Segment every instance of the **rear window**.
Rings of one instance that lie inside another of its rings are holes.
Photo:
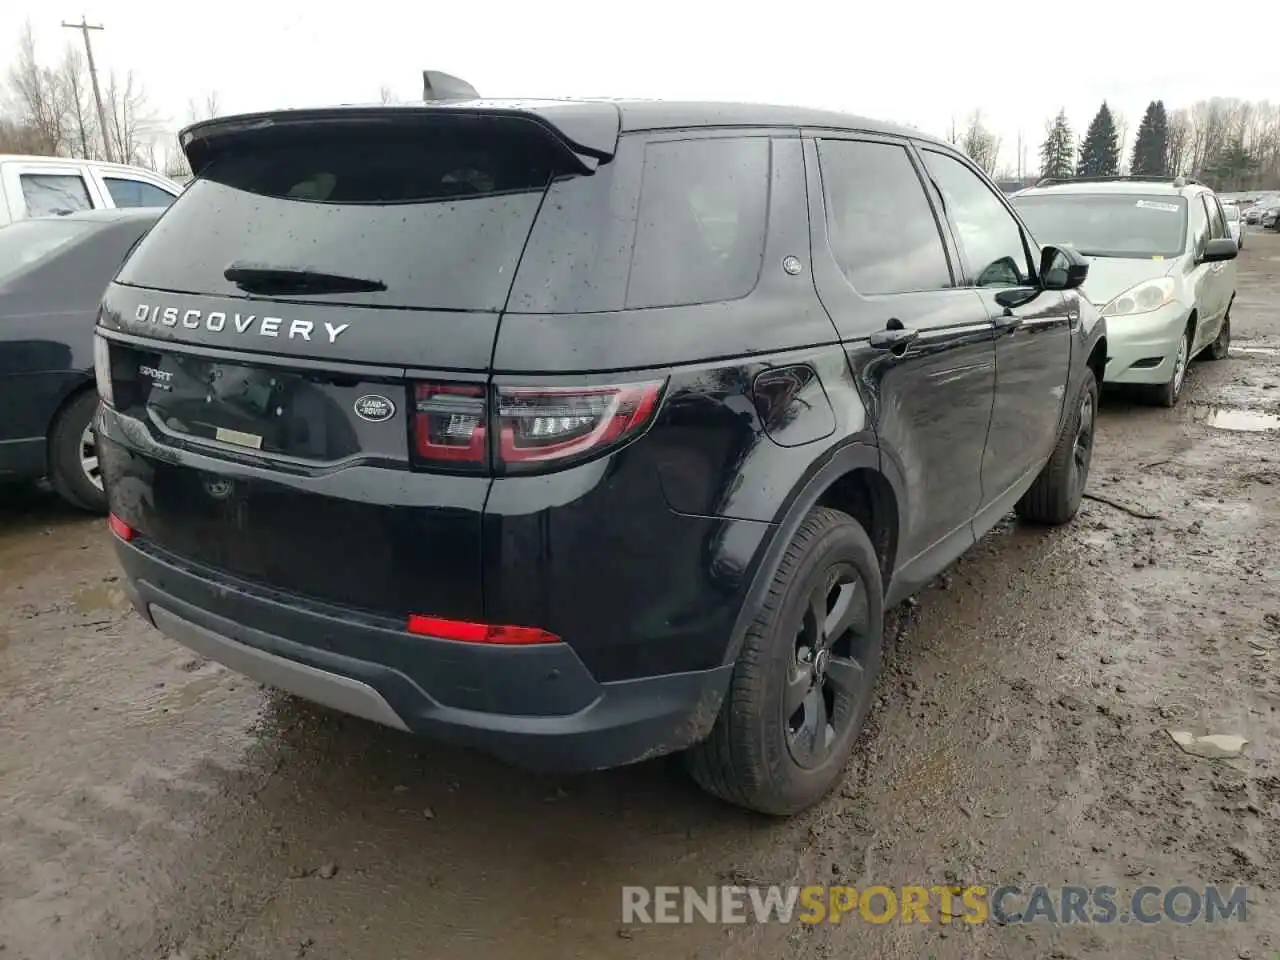
[[[223,274],[230,265],[247,263],[287,271],[303,270],[371,281],[386,289],[329,293],[289,293],[291,299],[430,309],[496,311],[504,306],[520,255],[549,182],[569,174],[571,158],[535,122],[506,118],[418,118],[390,122],[347,122],[341,126],[266,130],[214,159],[178,198],[133,255],[119,277],[121,283],[185,292],[240,296],[245,292]]]
[[[50,219],[31,219],[16,222],[0,230],[0,283],[10,279],[26,269],[55,255],[57,251],[66,247],[78,238],[95,228],[94,224],[78,221]]]

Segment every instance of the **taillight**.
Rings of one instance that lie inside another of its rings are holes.
[[[651,422],[659,406],[665,380],[585,387],[502,385],[495,388],[491,405],[484,387],[472,384],[421,382],[413,384],[413,449],[415,460],[423,465],[480,471],[488,464],[490,437],[494,438],[492,454],[494,466],[503,472],[531,472],[568,466],[600,455],[639,435]]]
[[[125,542],[131,541],[135,535],[136,531],[112,512],[108,517],[108,526],[111,532],[120,539]]]
[[[539,628],[521,626],[499,625],[454,620],[412,613],[407,619],[406,630],[412,634],[462,642],[507,645],[523,645],[560,642],[560,637]]]
[[[511,472],[553,462],[558,466],[602,453],[637,435],[651,420],[658,406],[664,380],[586,388],[502,386],[497,389],[497,420],[498,440],[496,460]]]
[[[443,463],[461,467],[482,468],[486,461],[487,407],[484,386],[463,384],[418,383],[414,387],[414,404],[413,429],[414,451],[419,459],[428,463]]]

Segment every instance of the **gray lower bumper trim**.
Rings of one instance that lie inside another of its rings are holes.
[[[254,680],[343,712],[401,730],[408,730],[405,724],[381,695],[368,684],[250,647],[177,616],[152,603],[148,608],[152,620],[162,633],[194,651]]]

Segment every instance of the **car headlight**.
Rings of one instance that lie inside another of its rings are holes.
[[[1130,288],[1114,298],[1100,312],[1105,316],[1123,316],[1150,313],[1175,300],[1176,283],[1173,278],[1163,277],[1158,279],[1145,281]]]

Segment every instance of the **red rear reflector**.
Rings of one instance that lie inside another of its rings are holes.
[[[559,637],[547,631],[531,627],[487,624],[453,620],[424,615],[413,614],[408,617],[407,630],[412,634],[463,642],[509,645],[520,645],[561,642]]]
[[[111,532],[124,542],[129,542],[135,537],[135,530],[113,513],[108,516],[108,525]]]

